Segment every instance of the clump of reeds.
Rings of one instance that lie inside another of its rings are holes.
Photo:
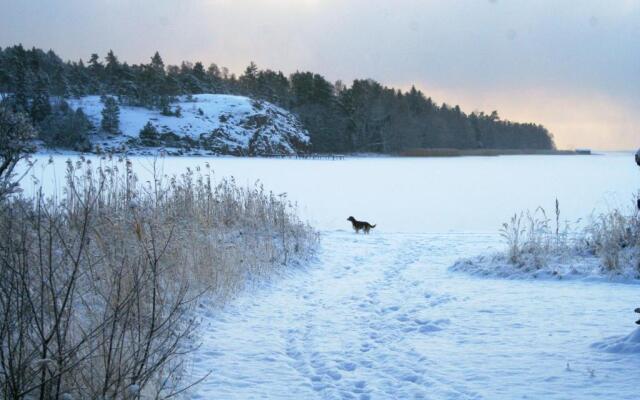
[[[613,210],[590,218],[581,228],[573,227],[567,222],[562,224],[560,218],[560,205],[556,198],[555,207],[555,224],[548,218],[544,209],[539,207],[533,212],[522,212],[513,216],[509,222],[503,224],[500,233],[507,245],[507,260],[514,265],[526,265],[538,268],[545,266],[551,256],[561,256],[573,253],[587,253],[595,255],[601,258],[603,270],[617,272],[621,267],[621,256],[624,252],[635,251],[636,255],[630,258],[640,260],[640,218],[636,212],[625,216],[618,210]],[[640,265],[635,266],[640,274]],[[629,256],[625,260],[629,262]]]
[[[129,160],[105,157],[97,162],[86,159],[67,162],[66,184],[62,198],[47,198],[41,191],[33,198],[12,197],[0,202],[0,389],[2,398],[128,399],[173,397],[184,391],[195,380],[185,380],[182,371],[185,356],[193,347],[197,325],[194,308],[205,293],[219,304],[245,287],[246,283],[255,277],[268,276],[311,253],[318,242],[316,233],[296,216],[295,208],[282,196],[277,196],[259,187],[241,188],[231,179],[215,183],[210,168],[190,170],[177,177],[155,176],[147,182],[139,181]]]

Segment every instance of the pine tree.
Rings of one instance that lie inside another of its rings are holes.
[[[150,121],[149,120],[141,130],[139,134],[140,138],[144,144],[149,145],[153,145],[153,142],[158,139],[158,132],[154,125]]]
[[[160,74],[164,75],[164,63],[158,51],[156,51],[152,57],[151,60],[150,67],[154,70]]]
[[[60,101],[54,105],[53,111],[41,124],[41,126],[39,138],[45,142],[48,146],[55,147],[70,148],[83,151],[90,148],[89,133],[92,128],[91,124],[81,107],[74,111],[65,101]]]
[[[92,125],[82,108],[78,108],[73,114],[68,132],[68,140],[71,147],[77,150],[85,151],[90,148],[89,133],[92,128]]]
[[[102,63],[99,62],[100,58],[98,54],[96,53],[92,53],[88,62],[89,67],[88,68],[95,71],[96,72],[100,71],[104,68],[103,67]]]
[[[240,82],[243,90],[248,94],[255,94],[257,87],[258,66],[252,61],[249,65],[245,70],[243,75],[240,78]]]
[[[88,62],[87,70],[89,73],[90,79],[89,77],[90,86],[86,89],[88,89],[89,93],[97,93],[101,92],[103,88],[104,70],[104,66],[99,60],[99,54],[93,53],[90,58]]]
[[[101,100],[104,106],[104,107],[101,113],[102,114],[101,127],[103,131],[109,134],[115,135],[121,133],[119,129],[119,120],[120,110],[117,101],[114,97],[110,96],[102,96]]]
[[[105,68],[108,72],[115,73],[119,67],[119,62],[113,50],[110,50],[105,58],[106,64]]]
[[[60,96],[64,98],[68,98],[71,93],[69,82],[65,68],[68,65],[62,64],[56,66],[54,70],[50,75],[53,79],[50,79],[50,94],[53,95]]]
[[[107,83],[107,90],[111,93],[117,93],[120,85],[119,78],[120,68],[120,64],[112,49],[110,50],[105,58],[105,62],[106,61],[104,70],[105,74],[105,79]]]
[[[43,121],[51,112],[51,108],[48,87],[48,80],[46,76],[39,73],[35,87],[35,91],[31,102],[30,113],[32,120],[36,123]]]
[[[27,112],[28,110],[29,87],[28,86],[26,54],[22,45],[20,45],[15,47],[13,61],[15,65],[14,84],[13,83],[14,88],[13,99],[14,110],[20,112]]]

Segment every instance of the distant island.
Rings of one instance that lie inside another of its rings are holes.
[[[349,85],[339,82],[331,83],[320,74],[309,72],[295,72],[289,76],[267,69],[261,70],[252,62],[239,77],[214,63],[206,67],[200,62],[165,65],[159,53],[155,53],[148,64],[130,64],[120,61],[112,50],[103,58],[93,53],[87,61],[63,61],[53,50],[29,49],[17,44],[0,50],[0,98],[2,106],[26,114],[37,129],[39,142],[45,147],[90,151],[119,146],[141,149],[170,148],[177,152],[244,155],[315,153],[369,153],[419,155],[446,155],[449,149],[470,153],[553,152],[555,147],[552,135],[543,125],[502,120],[497,111],[465,113],[456,105],[438,104],[414,87],[407,91],[386,87],[370,79],[355,80]]]

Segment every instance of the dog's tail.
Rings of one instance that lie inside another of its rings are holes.
[[[371,228],[375,228],[376,226],[376,224],[372,225],[371,224]]]

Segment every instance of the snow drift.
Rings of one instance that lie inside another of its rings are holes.
[[[202,151],[217,154],[250,155],[294,154],[306,149],[310,145],[309,135],[295,115],[270,103],[241,96],[210,94],[201,94],[190,96],[182,96],[170,106],[171,116],[158,110],[144,107],[120,106],[120,135],[93,135],[92,142],[106,149],[119,147],[123,145],[139,151],[145,147],[160,147],[180,149],[184,153],[198,153]],[[81,107],[95,127],[99,127],[104,106],[99,96],[87,96],[68,101],[73,109]],[[152,142],[141,140],[140,131],[149,121],[158,131],[158,139]]]
[[[611,353],[615,353],[628,354],[633,353],[637,354],[640,353],[640,328],[636,328],[633,332],[626,336],[616,336],[610,337],[600,342],[596,342],[591,346],[594,348]]]
[[[612,270],[605,268],[600,257],[575,250],[571,253],[560,254],[556,253],[545,254],[545,260],[540,260],[533,256],[522,257],[517,263],[512,262],[504,253],[498,253],[461,259],[455,262],[449,269],[454,272],[461,272],[477,276],[508,279],[575,279],[593,281],[607,281],[625,283],[640,283],[640,273],[637,268],[633,250],[624,251],[621,256],[624,260],[618,269]]]

